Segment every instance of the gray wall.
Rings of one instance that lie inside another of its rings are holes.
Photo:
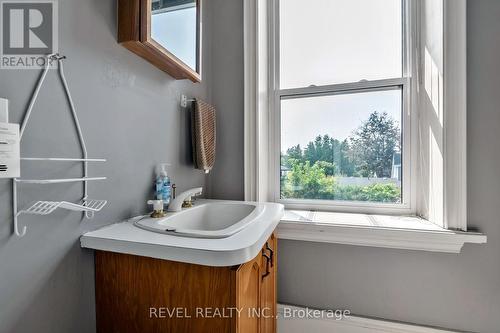
[[[116,43],[116,0],[59,0],[60,12],[60,51],[68,57],[65,69],[86,137],[89,152],[94,157],[108,158],[108,164],[91,166],[91,174],[108,176],[108,181],[89,184],[91,196],[98,199],[109,199],[109,205],[92,220],[81,220],[80,214],[60,210],[46,217],[21,216],[20,223],[28,226],[28,234],[22,239],[13,236],[11,213],[11,181],[0,180],[0,332],[45,332],[50,333],[93,332],[95,328],[93,272],[93,252],[79,248],[79,236],[87,231],[146,211],[145,199],[150,198],[154,174],[153,169],[157,162],[167,161],[173,164],[169,172],[180,190],[205,184],[205,175],[192,169],[190,162],[187,113],[179,108],[180,93],[207,98],[210,76],[210,1],[205,1],[206,8],[204,20],[205,43],[204,83],[196,85],[185,81],[176,81]],[[22,145],[22,155],[27,156],[79,156],[77,141],[63,92],[55,73],[50,73],[41,93]],[[11,121],[19,123],[40,72],[32,70],[0,70],[0,96],[11,100]],[[78,200],[81,194],[80,184],[79,185],[22,186],[21,191],[22,204],[35,200]],[[80,165],[27,163],[23,167],[23,176],[42,177],[61,177],[80,176]]]
[[[212,100],[218,111],[217,152],[217,157],[215,166],[209,181],[210,194],[212,198],[242,200],[244,196],[244,185],[242,180],[244,175],[243,153],[244,149],[244,129],[243,118],[244,86],[243,47],[243,1],[219,0],[209,0],[215,9],[213,13],[212,40],[212,80],[213,86],[211,90]]]
[[[0,332],[92,332],[95,326],[92,252],[79,249],[78,238],[83,232],[144,211],[143,201],[148,197],[155,163],[168,160],[174,164],[171,174],[181,189],[204,183],[204,176],[190,169],[185,118],[177,106],[180,93],[209,98],[219,109],[218,149],[219,155],[210,183],[213,197],[239,199],[243,198],[243,33],[241,0],[205,0],[205,83],[198,85],[175,81],[115,43],[114,0],[60,1],[61,51],[69,57],[66,70],[92,155],[108,158],[109,163],[91,167],[92,172],[110,177],[107,182],[91,184],[91,193],[97,198],[110,199],[109,206],[92,221],[80,220],[78,215],[60,211],[48,217],[23,217],[20,223],[28,225],[28,235],[21,240],[12,236],[10,182],[0,179]],[[496,0],[469,1],[469,212],[471,225],[488,234],[488,245],[465,247],[460,255],[438,254],[286,241],[280,243],[279,297],[281,302],[328,308],[347,308],[358,314],[480,332],[498,332],[500,307],[500,227],[495,207],[500,200],[499,156],[500,96],[497,91],[500,84],[500,20],[500,3]],[[22,148],[24,155],[72,155],[77,147],[60,86],[52,74],[44,89]],[[0,75],[0,95],[11,99],[12,119],[17,122],[25,108],[38,71],[2,71]],[[76,200],[80,193],[78,186],[58,185],[26,190],[23,202],[39,199],[67,198]],[[68,176],[79,174],[78,166],[52,165],[39,170],[32,167],[23,170],[25,174],[44,176]]]
[[[279,286],[279,301],[288,303],[326,308],[346,308],[357,314],[486,333],[498,333],[500,324],[500,226],[497,209],[500,198],[500,151],[497,146],[500,141],[500,95],[498,91],[500,84],[500,2],[496,0],[475,0],[468,3],[469,80],[468,104],[469,200],[469,224],[487,234],[489,239],[486,245],[466,245],[461,254],[440,254],[289,241],[280,241]],[[229,0],[223,3],[228,6],[219,16],[214,12],[214,31],[239,34],[239,38],[230,38],[221,50],[214,50],[213,57],[227,57],[229,52],[235,56],[241,56],[241,51],[234,49],[241,47],[242,31],[242,21],[234,22],[227,17],[241,17],[242,7]],[[227,138],[224,160],[231,164],[224,166],[228,170],[240,170],[243,159],[242,133],[222,128],[221,136]],[[225,112],[232,112],[232,125],[241,128],[243,121],[243,102],[239,93],[235,96],[229,93],[222,96],[229,107]],[[218,189],[218,193],[232,195],[236,198],[242,197],[243,173],[234,171],[230,183],[224,182],[225,189]],[[228,71],[223,75],[227,78],[239,82],[235,75],[242,75],[242,71],[235,73]],[[223,94],[220,88],[227,82],[215,82],[213,90]],[[214,70],[223,72],[225,63],[221,63]],[[241,57],[238,61],[241,67],[244,61]],[[236,24],[230,27],[228,23]]]

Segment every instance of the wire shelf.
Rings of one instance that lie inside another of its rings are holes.
[[[16,179],[15,181],[19,183],[32,184],[56,184],[60,183],[81,182],[93,181],[102,180],[106,180],[106,177],[85,177],[81,178],[77,178],[55,179]]]
[[[59,208],[64,209],[75,211],[86,212],[98,212],[107,204],[107,200],[84,200],[81,204],[77,204],[64,201],[57,202],[49,201],[38,201],[31,206],[27,209],[20,211],[20,213],[36,215],[46,215],[50,214]]]
[[[106,162],[106,159],[94,158],[51,158],[31,157],[22,157],[21,160],[26,161],[45,161],[66,162]]]
[[[38,201],[28,209],[20,211],[20,213],[32,214],[37,215],[47,215],[52,213],[59,206],[60,202],[42,201]]]

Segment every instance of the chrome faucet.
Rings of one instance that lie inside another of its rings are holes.
[[[182,210],[182,206],[184,201],[190,201],[190,197],[197,196],[202,194],[203,188],[201,187],[197,187],[199,188],[193,188],[181,193],[174,198],[170,203],[167,210],[169,212],[178,212]]]

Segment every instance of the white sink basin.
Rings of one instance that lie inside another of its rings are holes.
[[[148,216],[136,217],[121,222],[108,225],[97,230],[88,232],[81,237],[81,246],[85,248],[161,259],[210,266],[224,267],[237,265],[250,261],[258,255],[265,243],[276,228],[284,213],[283,205],[275,203],[210,200],[200,200],[196,201],[195,207],[175,213],[169,213],[166,217],[159,219],[153,219]]]
[[[213,202],[199,203],[191,208],[184,209],[183,211],[174,213],[167,213],[167,217],[157,218],[145,217],[135,222],[135,226],[154,232],[185,237],[206,238],[225,238],[233,235],[241,231],[256,221],[264,212],[265,206],[259,205],[255,203],[239,202]]]

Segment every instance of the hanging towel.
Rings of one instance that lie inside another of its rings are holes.
[[[216,111],[214,106],[197,99],[194,103],[194,109],[192,112],[192,140],[194,164],[196,169],[203,170],[207,173],[213,168],[216,154]]]

